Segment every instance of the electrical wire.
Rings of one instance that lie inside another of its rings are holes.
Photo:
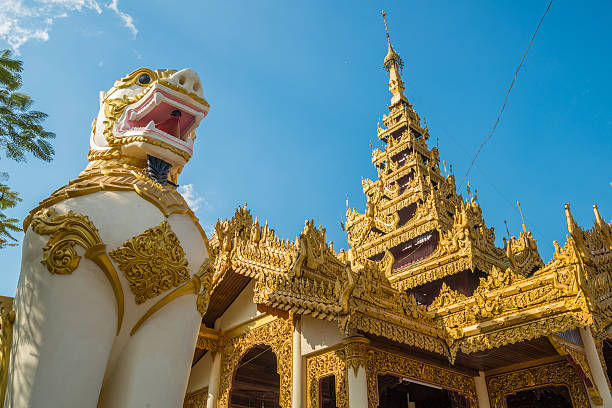
[[[552,4],[552,0],[550,0],[545,12],[542,16],[539,22],[535,31],[532,36],[527,48],[520,63],[517,68],[510,86],[507,92],[502,106],[492,129],[489,135],[485,140],[480,146],[477,151],[468,169],[459,186],[461,188],[466,179],[470,172],[478,156],[482,149],[485,145],[492,137],[500,120],[502,114],[507,104],[508,99],[511,91],[518,75],[518,73],[525,59],[535,37],[541,25],[544,18],[548,12]]]

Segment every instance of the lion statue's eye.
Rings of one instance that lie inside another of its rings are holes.
[[[149,84],[151,81],[151,77],[147,74],[141,74],[138,79],[138,83],[144,85]]]

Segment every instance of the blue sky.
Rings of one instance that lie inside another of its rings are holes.
[[[548,1],[394,1],[358,3],[346,1],[258,2],[60,0],[30,1],[0,0],[0,48],[16,46],[25,65],[23,90],[32,95],[38,109],[50,114],[45,126],[57,133],[55,160],[49,164],[31,159],[25,164],[0,158],[0,170],[10,172],[10,185],[22,194],[23,202],[8,214],[21,219],[41,200],[76,176],[86,165],[91,121],[98,111],[98,92],[110,88],[115,80],[137,68],[194,68],[200,75],[212,111],[199,127],[194,156],[178,179],[198,202],[197,214],[208,231],[217,218],[231,217],[236,206],[246,201],[259,220],[267,219],[280,236],[295,237],[309,218],[324,226],[336,249],[347,246],[339,224],[345,212],[345,199],[348,192],[351,207],[364,208],[360,177],[375,178],[369,143],[377,145],[376,127],[390,99],[382,64],[387,48],[380,8],[386,8],[393,44],[403,58],[406,95],[430,128],[430,147],[438,137],[441,156],[461,180],[475,152],[490,130],[518,64]],[[582,226],[592,227],[592,204],[597,202],[604,219],[612,219],[611,159],[612,155],[612,52],[612,3],[594,0],[581,6],[565,1],[555,1],[545,19],[519,75],[495,135],[482,151],[469,179],[478,194],[487,225],[495,227],[498,243],[505,234],[503,220],[507,218],[512,236],[519,234],[522,225],[515,201],[520,200],[527,221],[546,261],[552,256],[552,240],[565,242],[566,228],[562,204],[571,202],[573,215]],[[14,295],[20,266],[21,247],[1,251],[0,295]]]

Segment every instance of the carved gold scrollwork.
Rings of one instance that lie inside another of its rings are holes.
[[[370,342],[367,338],[359,336],[349,338],[343,342],[344,348],[342,351],[346,364],[347,369],[352,368],[356,377],[360,367],[365,367],[366,365],[368,352],[367,347]]]
[[[43,209],[33,216],[30,224],[33,231],[41,235],[50,235],[50,239],[43,248],[42,262],[51,274],[70,274],[78,267],[80,259],[73,246],[79,245],[85,248],[85,257],[93,261],[105,274],[114,292],[118,308],[117,335],[121,327],[124,311],[124,294],[117,273],[106,253],[106,247],[103,243],[96,228],[88,217],[71,211],[65,214],[59,214],[53,209]]]
[[[110,255],[119,265],[129,283],[130,288],[135,296],[135,304],[140,304],[157,296],[161,293],[188,281],[190,277],[187,261],[183,250],[177,237],[166,220],[159,225],[148,229],[144,232],[127,241],[120,247],[110,251]]]
[[[229,396],[232,384],[233,375],[239,361],[243,354],[253,347],[259,345],[269,345],[277,358],[277,370],[280,377],[280,391],[279,404],[281,408],[291,408],[292,384],[292,359],[293,329],[292,318],[287,319],[277,318],[270,322],[228,339],[224,339],[223,347],[222,368],[219,390],[218,408],[229,408]]]
[[[319,408],[319,401],[320,391],[319,387],[321,379],[333,375],[335,380],[336,408],[348,408],[347,382],[346,375],[346,364],[343,357],[343,353],[339,350],[334,350],[308,357],[306,357],[306,369],[307,377],[306,381],[307,393],[307,408]]]
[[[591,400],[597,405],[603,405],[603,400],[593,380],[590,367],[587,360],[584,348],[583,346],[572,343],[556,335],[548,336],[549,340],[558,353],[564,356],[577,367],[577,369],[581,370],[584,376],[584,382]]]
[[[567,362],[562,362],[540,366],[487,377],[487,386],[491,403],[491,408],[506,408],[505,400],[508,396],[520,391],[534,389],[549,386],[564,386],[568,389],[572,402],[573,408],[589,408],[590,404],[582,382],[571,365]]]
[[[197,295],[196,300],[196,308],[203,317],[208,307],[208,303],[210,299],[210,288],[212,280],[212,276],[213,272],[210,265],[210,261],[208,258],[202,265],[198,273],[192,276],[191,280],[168,293],[147,310],[132,329],[130,335],[134,334],[146,320],[163,307],[175,299],[185,295],[193,293]]]
[[[592,326],[591,329],[595,345],[599,358],[609,389],[612,391],[612,385],[610,381],[610,375],[609,375],[603,348],[604,348],[604,341],[612,341],[612,333],[607,332],[603,332],[597,333]]]
[[[200,327],[197,341],[196,346],[199,349],[211,351],[212,353],[216,353],[220,345],[221,339],[221,334],[219,331],[206,327],[203,323]]]
[[[199,292],[197,297],[196,304],[197,310],[201,313],[202,317],[208,309],[212,288],[212,284],[214,272],[210,259],[207,259],[202,265],[197,275],[199,279],[200,283],[199,288]]]

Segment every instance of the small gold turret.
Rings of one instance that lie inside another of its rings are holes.
[[[385,11],[383,9],[382,14],[385,25],[386,34],[388,41],[388,52],[384,60],[384,68],[389,74],[389,90],[393,95],[391,99],[391,107],[401,101],[408,102],[407,98],[403,95],[404,89],[404,83],[401,78],[400,72],[404,65],[402,60],[398,53],[396,53],[391,44],[387,24]]]

